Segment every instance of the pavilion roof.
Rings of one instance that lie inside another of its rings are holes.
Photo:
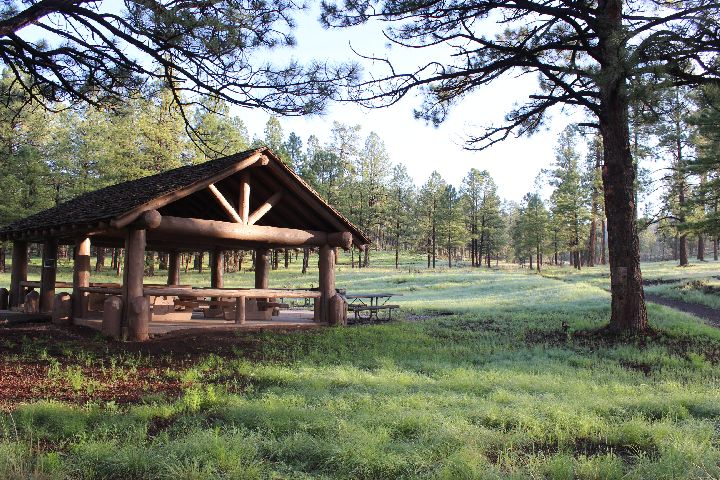
[[[246,168],[250,169],[253,181],[251,193],[251,210],[278,191],[283,192],[283,200],[269,212],[258,224],[281,227],[311,229],[323,231],[350,231],[353,236],[353,243],[358,246],[369,244],[370,240],[344,216],[328,203],[293,171],[266,147],[261,147],[202,163],[184,166],[153,175],[112,185],[84,194],[46,210],[16,221],[0,229],[0,239],[21,238],[32,241],[39,241],[47,237],[71,237],[74,232],[91,231],[113,226],[127,216],[145,209],[157,209],[164,214],[168,213],[185,217],[227,221],[227,216],[206,188],[213,183],[231,199],[239,198],[237,175]],[[247,167],[237,169],[259,155],[267,161],[264,167]]]

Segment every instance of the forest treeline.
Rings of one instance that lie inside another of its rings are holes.
[[[305,138],[284,130],[278,117],[269,118],[262,138],[250,138],[242,118],[232,115],[228,106],[218,101],[196,104],[192,111],[181,112],[171,92],[161,86],[132,96],[120,105],[97,107],[88,104],[73,108],[58,104],[53,112],[34,104],[13,82],[13,77],[4,73],[0,85],[0,192],[0,225],[56,205],[75,196],[100,187],[215,158],[259,145],[267,145],[328,201],[371,237],[374,244],[363,252],[352,252],[352,266],[369,266],[373,250],[394,251],[396,267],[406,252],[425,253],[428,267],[463,265],[491,267],[501,261],[516,262],[539,270],[543,264],[568,263],[578,268],[607,262],[607,238],[602,183],[602,143],[599,135],[572,124],[558,138],[553,165],[538,176],[535,190],[527,193],[520,203],[503,200],[489,172],[472,168],[458,185],[451,185],[436,171],[421,185],[415,185],[401,159],[390,158],[382,139],[376,132],[363,132],[360,126],[334,122],[331,131]],[[646,259],[675,259],[686,265],[690,254],[704,260],[708,250],[718,259],[718,223],[720,95],[713,87],[698,91],[676,88],[659,92],[652,110],[637,104],[631,111],[632,154],[635,160],[639,195],[650,194],[661,201],[636,214],[641,232],[641,255]],[[236,255],[226,268],[239,268],[243,256]],[[0,250],[0,269],[5,269],[6,244]],[[661,184],[652,181],[651,171],[662,171]]]

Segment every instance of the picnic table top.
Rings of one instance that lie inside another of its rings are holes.
[[[346,294],[345,297],[348,298],[385,298],[385,297],[389,298],[395,296],[403,296],[402,294],[394,293],[359,293],[357,294]]]

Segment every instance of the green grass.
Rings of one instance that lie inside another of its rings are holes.
[[[638,339],[611,339],[601,333],[609,314],[606,269],[548,269],[545,277],[524,270],[446,269],[426,273],[419,258],[399,271],[386,267],[391,259],[382,255],[376,267],[357,271],[341,265],[336,283],[354,292],[398,291],[406,320],[385,325],[329,329],[288,334],[261,333],[253,361],[243,354],[221,358],[215,355],[175,366],[170,374],[183,378],[188,386],[178,399],[149,396],[144,403],[122,407],[112,404],[72,405],[47,400],[21,406],[0,417],[0,478],[444,478],[663,479],[720,478],[720,332],[693,317],[654,304],[648,307],[654,334]],[[76,367],[95,360],[80,351],[66,352],[64,366],[53,373],[64,381],[83,383]],[[294,268],[271,272],[271,286],[306,286],[318,278],[314,272],[303,278]],[[700,267],[678,270],[665,264],[643,266],[647,276],[687,275],[710,276],[713,268]],[[252,273],[227,275],[227,285],[250,285]],[[561,330],[563,320],[571,326],[568,335]]]
[[[675,261],[642,263],[641,268],[646,292],[669,298],[707,306],[720,309],[720,262],[712,261],[694,262],[685,267],[679,267]],[[579,271],[566,267],[562,268],[550,266],[544,269],[542,275],[547,277],[575,283],[579,282],[604,289],[609,291],[609,270],[607,266],[600,266],[592,268],[584,268]]]

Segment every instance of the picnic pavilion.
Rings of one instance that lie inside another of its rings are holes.
[[[342,324],[347,315],[345,300],[335,289],[335,249],[364,248],[370,243],[367,237],[319,195],[267,148],[263,147],[200,164],[187,166],[93,191],[52,208],[15,222],[0,230],[0,240],[13,242],[12,266],[9,307],[15,310],[35,301],[40,313],[52,314],[53,321],[88,325],[85,320],[95,315],[97,325],[109,336],[140,341],[147,340],[153,322],[194,320],[193,326],[203,325],[217,316],[221,322],[240,325],[270,323],[278,312],[278,298],[313,298],[314,308],[309,321],[314,324]],[[276,248],[319,248],[319,280],[317,289],[295,290],[269,288],[269,249]],[[100,247],[124,248],[123,284],[94,284],[90,282],[90,244]],[[255,289],[223,288],[223,250],[255,250]],[[180,283],[180,253],[210,251],[210,288],[196,288]],[[168,273],[166,285],[143,285],[146,251],[157,251],[168,255]],[[58,245],[74,245],[74,272],[71,286],[56,282]],[[29,243],[42,243],[41,282],[27,282]],[[200,307],[204,307],[208,320],[196,318]],[[58,293],[64,287],[72,293]]]

